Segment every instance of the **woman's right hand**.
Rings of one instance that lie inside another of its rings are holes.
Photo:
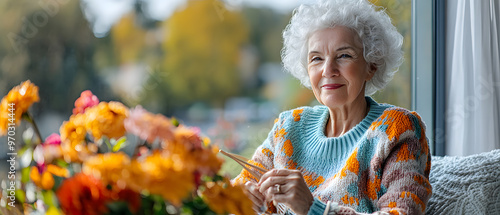
[[[262,211],[264,209],[263,206],[265,206],[265,198],[263,194],[259,191],[259,187],[256,182],[250,181],[249,181],[244,184],[248,195],[250,199],[253,203],[253,210],[257,213],[261,213],[265,211],[266,210]]]

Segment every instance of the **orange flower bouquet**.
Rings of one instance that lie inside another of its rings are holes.
[[[130,109],[118,101],[102,102],[88,90],[81,93],[81,97],[76,100],[72,116],[60,126],[59,132],[51,135],[45,139],[42,138],[34,120],[28,110],[33,103],[39,101],[38,88],[28,80],[12,89],[1,101],[0,114],[0,135],[7,136],[9,146],[15,146],[15,129],[23,119],[31,124],[34,132],[25,132],[23,146],[15,155],[23,159],[20,174],[15,174],[7,189],[2,192],[2,203],[7,213],[77,214],[253,214],[252,204],[240,186],[231,184],[228,178],[222,176],[218,173],[224,161],[217,156],[218,148],[211,145],[209,139],[201,136],[198,129],[185,126],[160,114],[152,114],[140,106]],[[133,151],[127,153],[124,149],[132,144]],[[140,141],[129,141],[136,138]],[[16,179],[16,175],[20,175],[20,179]]]

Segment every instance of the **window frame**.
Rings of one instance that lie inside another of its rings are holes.
[[[411,63],[411,75],[412,79],[411,88],[411,105],[412,109],[418,112],[426,124],[426,134],[429,140],[430,149],[433,155],[444,155],[444,143],[445,131],[444,126],[445,92],[445,57],[444,53],[445,49],[445,0],[412,0],[411,28],[412,32]]]

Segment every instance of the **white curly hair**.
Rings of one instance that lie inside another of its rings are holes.
[[[373,78],[366,83],[365,94],[370,95],[385,87],[403,62],[403,55],[402,48],[403,38],[392,23],[390,17],[383,11],[365,0],[322,0],[318,3],[310,5],[302,5],[295,9],[290,22],[283,32],[284,46],[281,53],[284,68],[300,81],[305,87],[311,88],[307,67],[308,40],[311,34],[319,30],[336,26],[344,26],[353,29],[359,36],[363,44],[363,51],[364,57],[367,63],[373,63],[377,68]]]

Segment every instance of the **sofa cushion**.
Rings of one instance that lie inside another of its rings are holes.
[[[456,157],[446,156],[444,157],[432,156],[432,165],[430,175],[430,182],[433,188],[433,194],[428,203],[426,214],[472,214],[476,215],[485,214],[500,214],[500,150],[492,150],[494,151],[468,156]]]

